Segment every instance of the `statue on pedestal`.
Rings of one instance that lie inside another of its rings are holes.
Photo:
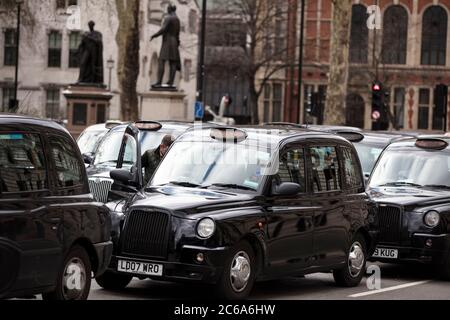
[[[99,32],[94,30],[95,24],[94,20],[88,23],[90,31],[84,34],[78,50],[80,62],[80,72],[77,84],[84,84],[103,85],[104,80],[103,69],[103,45],[102,34]]]
[[[158,78],[158,82],[152,86],[152,89],[175,89],[174,83],[176,72],[181,70],[181,62],[179,49],[180,43],[180,28],[181,24],[179,19],[176,14],[176,6],[171,4],[170,3],[167,10],[168,14],[164,20],[162,28],[152,36],[150,41],[160,36],[163,37],[161,50],[159,55]],[[169,80],[166,85],[162,84],[164,76],[166,62],[169,62],[170,68]]]

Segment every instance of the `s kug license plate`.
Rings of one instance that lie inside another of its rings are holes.
[[[128,273],[145,275],[152,276],[163,276],[163,265],[141,262],[126,260],[118,260],[118,271]]]
[[[398,259],[399,254],[398,253],[398,249],[386,248],[379,248],[377,247],[373,255],[373,257],[377,258],[392,259]]]

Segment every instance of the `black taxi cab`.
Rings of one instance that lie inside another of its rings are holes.
[[[372,259],[391,263],[408,261],[432,264],[437,267],[443,277],[450,279],[450,138],[445,136],[424,136],[416,138],[412,138],[393,143],[382,153],[369,181],[368,192],[371,198],[377,205],[377,215],[373,227],[377,232],[378,245]]]
[[[109,264],[112,252],[111,231],[111,223],[109,211],[103,204],[95,203],[89,189],[86,172],[80,152],[67,130],[54,122],[17,116],[0,115],[0,298],[29,297],[41,293],[44,299],[53,300],[85,300],[89,295],[92,273],[97,276],[103,273]]]
[[[228,299],[241,299],[248,296],[256,280],[266,280],[284,276],[333,271],[336,282],[343,286],[357,286],[364,275],[366,260],[373,252],[374,244],[368,226],[372,211],[364,187],[362,171],[355,149],[347,140],[331,134],[281,128],[231,128],[219,127],[193,130],[184,134],[173,144],[148,185],[143,187],[139,173],[139,163],[131,170],[115,170],[110,173],[115,182],[116,197],[121,185],[124,200],[113,209],[119,227],[113,240],[115,247],[109,270],[96,280],[105,289],[118,289],[126,287],[133,277],[154,279],[162,281],[188,281],[215,285],[218,296]],[[134,193],[126,196],[126,188],[134,189]]]

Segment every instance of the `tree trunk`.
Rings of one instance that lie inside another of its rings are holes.
[[[118,66],[117,71],[120,90],[121,120],[126,121],[135,121],[139,120],[139,107],[137,91],[137,83],[140,65],[139,60],[140,41],[139,18],[140,0],[116,0],[117,9],[119,21],[119,26],[116,37],[118,48]]]
[[[329,80],[327,91],[327,97],[324,122],[328,125],[345,125],[346,120],[345,111],[345,105],[347,90],[349,67],[349,53],[350,31],[350,26],[352,6],[352,0],[333,0],[333,23],[331,39],[331,53]]]

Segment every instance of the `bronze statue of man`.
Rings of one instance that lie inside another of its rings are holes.
[[[94,30],[95,24],[94,20],[88,23],[90,31],[84,34],[78,50],[80,65],[80,72],[78,82],[80,84],[103,84],[104,80],[103,69],[103,45],[102,34],[99,32]]]
[[[179,49],[180,43],[180,28],[181,24],[179,19],[176,14],[176,6],[171,4],[170,3],[167,10],[168,14],[164,20],[162,28],[152,36],[150,41],[162,35],[162,45],[159,58],[158,75],[158,82],[151,87],[155,88],[162,87],[162,84],[165,71],[165,63],[169,61],[170,69],[169,79],[167,85],[168,86],[173,88],[176,72],[181,70],[181,62]]]

